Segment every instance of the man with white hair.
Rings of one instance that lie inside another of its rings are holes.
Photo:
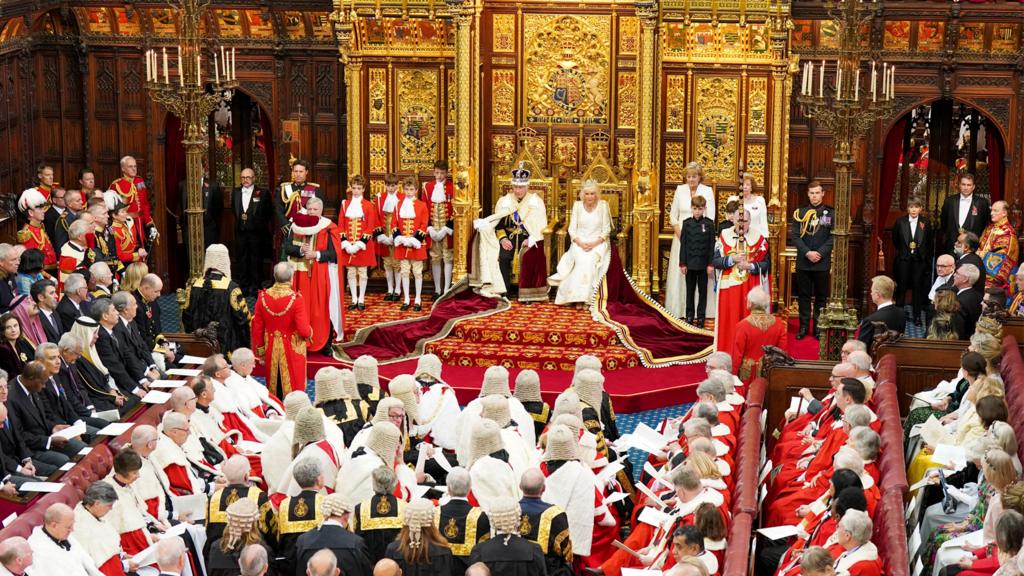
[[[89,268],[89,282],[92,287],[90,294],[93,300],[100,298],[109,298],[113,292],[114,277],[111,268],[106,262],[100,261],[92,264]]]
[[[327,549],[323,549],[315,553],[308,561],[306,567],[306,576],[339,576],[340,572],[337,559],[332,551]]]
[[[208,555],[209,544],[221,539],[228,522],[228,506],[240,499],[250,499],[257,505],[259,512],[258,528],[265,541],[272,542],[275,535],[276,515],[268,496],[259,487],[253,486],[250,480],[251,467],[247,458],[241,455],[234,455],[227,459],[221,468],[225,481],[225,485],[217,489],[211,496],[206,516],[207,548],[204,552],[204,556]]]
[[[453,572],[458,573],[465,572],[469,566],[469,557],[474,546],[481,541],[489,537],[490,525],[487,515],[478,507],[469,502],[468,498],[471,488],[471,476],[465,468],[455,467],[447,475],[448,501],[439,506],[438,528],[448,541],[453,557]]]
[[[144,180],[138,174],[137,160],[131,156],[124,156],[120,161],[121,177],[113,181],[107,189],[116,191],[121,202],[127,206],[127,210],[132,222],[132,231],[138,246],[141,247],[156,239],[159,235],[151,215],[150,202],[148,196],[148,189]]]
[[[24,576],[26,569],[32,566],[33,562],[33,553],[32,549],[25,538],[19,536],[15,536],[6,539],[0,543],[0,576]]]
[[[20,253],[12,244],[0,243],[0,313],[9,312],[11,303],[17,293],[14,281],[16,276],[20,261]]]
[[[396,488],[399,482],[394,470],[387,467],[381,466],[372,470],[371,477],[373,495],[353,506],[349,505],[353,512],[348,523],[348,529],[359,536],[364,540],[370,558],[385,558],[388,545],[396,540],[401,530],[406,507],[406,501],[395,496]]]
[[[43,525],[35,527],[27,542],[33,551],[32,574],[72,576],[104,576],[97,568],[93,560],[73,536],[74,524],[74,511],[64,503],[55,503],[44,510]]]
[[[247,304],[237,283],[232,280],[230,257],[227,247],[221,244],[213,244],[206,249],[203,276],[194,280],[186,287],[185,302],[182,311],[182,320],[185,331],[190,332],[208,327],[211,321],[218,321],[217,338],[223,350],[233,350],[249,343],[251,315]]]
[[[340,565],[344,567],[346,575],[357,576],[371,576],[373,566],[364,540],[348,529],[353,508],[338,494],[330,494],[323,499],[323,524],[299,536],[296,543],[295,552],[298,566],[306,566],[316,551],[327,549],[334,553]]]
[[[278,572],[283,575],[296,574],[296,544],[301,535],[323,522],[325,496],[322,492],[325,480],[318,461],[308,458],[297,461],[292,470],[293,478],[301,489],[300,493],[294,496],[288,496],[281,500],[278,509],[276,556],[281,560],[277,563]]]
[[[85,218],[71,223],[67,230],[69,238],[60,249],[60,255],[58,263],[59,272],[57,290],[58,294],[63,291],[63,285],[69,275],[83,268],[90,266],[95,260],[95,253],[87,247],[86,236],[93,226]]]
[[[979,269],[973,264],[961,264],[953,274],[953,285],[957,292],[957,300],[960,306],[959,315],[963,321],[964,333],[961,338],[967,337],[974,333],[977,322],[981,315],[981,310],[982,293],[973,288],[981,274]]]
[[[306,343],[313,333],[303,294],[292,289],[292,282],[296,267],[290,262],[281,262],[274,266],[274,286],[260,293],[256,303],[251,325],[252,347],[256,354],[265,360],[267,388],[280,398],[293,390],[304,391],[306,386]]]
[[[159,541],[156,546],[156,562],[161,575],[174,576],[183,572],[186,565],[186,548],[184,543],[181,538],[176,537],[172,537]]]
[[[718,271],[718,300],[715,327],[716,349],[731,352],[740,321],[745,315],[747,295],[753,288],[766,286],[771,264],[767,239],[758,232],[750,228],[750,210],[741,210],[734,226],[722,231],[717,239],[712,264]]]
[[[150,456],[158,471],[162,472],[162,479],[167,479],[165,484],[172,495],[179,496],[201,494],[208,495],[213,492],[216,484],[222,484],[224,480],[217,470],[204,463],[189,459],[183,447],[191,432],[188,418],[177,412],[169,411],[164,414],[162,421],[162,430],[156,448]]]
[[[82,306],[88,297],[88,283],[83,275],[79,273],[73,273],[68,275],[64,278],[63,293],[57,305],[57,313],[60,318],[62,325],[69,329],[73,326],[74,322],[83,314]]]
[[[732,358],[731,364],[738,370],[738,376],[743,383],[748,385],[759,375],[761,359],[764,355],[764,346],[769,345],[788,350],[787,324],[770,313],[770,296],[764,288],[758,286],[753,288],[747,293],[746,304],[749,314],[736,326],[732,342],[726,347]]]
[[[280,399],[270,394],[266,386],[251,376],[255,366],[255,355],[250,348],[243,347],[235,350],[231,355],[231,372],[224,382],[225,387],[230,390],[236,400],[240,413],[244,415],[251,421],[260,418],[268,418],[271,413],[282,417],[284,413],[284,407]]]
[[[269,569],[269,560],[266,548],[260,544],[250,544],[242,549],[239,558],[239,564],[240,576],[264,576]]]
[[[138,314],[138,304],[132,294],[126,291],[118,291],[110,298],[121,320],[115,326],[114,331],[119,349],[124,357],[124,361],[130,373],[141,373],[152,380],[156,380],[162,376],[153,357],[153,347],[147,344],[134,321]]]
[[[883,573],[881,564],[876,546],[871,541],[873,526],[870,516],[865,512],[858,510],[847,510],[843,517],[839,520],[835,535],[837,544],[842,547],[843,551],[836,560],[835,567],[836,573],[841,575],[852,574],[859,576],[877,576]]]
[[[322,199],[314,197],[306,201],[306,215],[302,221],[298,216],[293,218],[287,237],[282,240],[282,250],[299,273],[292,278],[292,289],[302,294],[312,329],[310,349],[319,352],[332,342],[340,342],[343,337],[342,312],[341,304],[343,299],[341,288],[344,284],[338,263],[342,252],[338,239],[337,227],[331,220],[322,216],[324,207]]]

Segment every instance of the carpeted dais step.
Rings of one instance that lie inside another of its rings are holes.
[[[469,367],[487,367],[493,365],[502,365],[507,368],[573,371],[576,359],[583,354],[593,354],[601,358],[604,369],[609,371],[638,366],[639,362],[637,355],[622,346],[614,345],[596,349],[592,347],[529,345],[506,342],[496,343],[469,342],[453,338],[427,344],[426,351],[437,355],[445,365]]]
[[[347,291],[343,303],[344,326],[347,340],[351,339],[358,329],[375,324],[390,322],[395,320],[425,316],[430,313],[430,301],[424,301],[422,312],[414,312],[411,308],[404,312],[400,310],[402,302],[387,302],[383,301],[385,294],[367,294],[365,300],[366,310],[348,310],[347,307],[350,302]]]
[[[515,302],[510,310],[499,315],[466,320],[456,325],[449,338],[478,343],[503,343],[555,347],[584,347],[601,348],[618,345],[618,340],[613,330],[593,320],[588,310],[579,310],[547,303],[541,303],[525,306]]]

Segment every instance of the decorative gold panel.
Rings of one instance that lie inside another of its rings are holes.
[[[637,16],[623,16],[619,18],[619,53],[625,55],[632,55],[637,54],[639,41],[639,25]]]
[[[695,142],[695,159],[703,166],[706,177],[711,180],[734,180],[736,175],[737,136],[736,129],[739,88],[738,78],[706,77],[698,77],[696,88],[696,124],[694,132]]]
[[[686,99],[686,83],[687,77],[684,75],[668,75],[666,79],[666,130],[672,132],[676,131],[680,132],[685,131],[686,123],[685,111]]]
[[[371,68],[369,71],[369,87],[368,91],[369,101],[369,122],[372,124],[387,124],[387,70],[383,68]]]
[[[369,137],[369,158],[370,172],[375,173],[383,173],[388,171],[387,152],[388,154],[388,139],[386,133],[371,133]]]
[[[527,136],[522,139],[530,152],[530,154],[540,162],[544,162],[547,158],[547,143],[545,138],[541,136]]]
[[[635,72],[620,72],[618,76],[618,128],[636,128],[637,124],[637,76]]]
[[[663,189],[663,194],[665,201],[664,205],[662,229],[671,229],[670,216],[671,207],[673,202],[676,188],[674,187],[668,187]]]
[[[770,30],[766,25],[752,23],[742,24],[721,22],[717,23],[705,22],[697,23],[667,22],[662,24],[662,56],[665,61],[740,61],[760,60],[769,61],[773,58],[770,48]]]
[[[430,168],[438,155],[438,109],[439,71],[435,69],[399,69],[397,74],[398,100],[397,104],[399,157],[398,167],[400,171],[413,171]]]
[[[767,102],[768,98],[767,91],[768,78],[749,78],[749,85],[748,114],[748,133],[753,134],[762,135],[766,133]]]
[[[764,186],[765,182],[766,151],[767,146],[764,144],[747,144],[746,167],[746,171],[754,176],[759,185]]]
[[[492,69],[491,73],[492,77],[492,124],[510,126],[515,124],[515,112],[516,74],[515,70],[501,69]]]
[[[449,125],[454,125],[456,117],[457,97],[457,93],[455,79],[455,73],[454,69],[449,69],[447,72],[447,100],[448,104],[447,121]]]
[[[556,136],[553,140],[553,160],[557,159],[563,167],[567,169],[571,168],[574,169],[578,167],[579,152],[578,151],[578,140],[576,136]]]
[[[635,165],[636,157],[636,142],[634,138],[619,137],[616,142],[617,160],[618,167],[631,167]]]
[[[493,14],[493,51],[507,53],[515,51],[515,32],[516,28],[515,19],[515,14]]]
[[[515,139],[513,135],[492,135],[492,156],[494,161],[498,162],[507,163],[513,160],[515,153]]]
[[[687,163],[685,148],[685,144],[681,142],[668,142],[664,144],[665,164],[665,169],[664,180],[670,182],[683,182],[685,179],[684,169]]]
[[[527,14],[525,21],[524,69],[526,73],[526,114],[528,122],[560,124],[608,124],[609,76],[611,46],[609,42],[611,17],[607,15],[567,15]]]
[[[384,55],[388,56],[405,55],[423,56],[428,55],[437,55],[454,56],[454,25],[449,19],[359,18],[357,21],[358,46],[364,55]]]
[[[375,198],[379,196],[384,194],[386,190],[385,182],[380,179],[370,179],[370,198]]]
[[[454,167],[456,162],[456,154],[457,152],[455,136],[454,134],[447,136],[447,159],[450,167]]]
[[[596,157],[601,156],[605,158],[609,158],[611,154],[610,147],[611,140],[608,134],[603,132],[597,132],[588,136],[585,146],[585,163],[588,165],[594,162]]]

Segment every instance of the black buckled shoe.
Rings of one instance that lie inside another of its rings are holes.
[[[798,331],[796,338],[797,340],[801,340],[805,338],[806,337],[808,332],[808,328],[804,326],[801,326]]]
[[[405,303],[401,306],[400,307],[400,311],[405,311],[409,310],[410,306],[410,304],[409,303]]]
[[[416,304],[413,306],[413,310],[414,312],[418,312],[422,311],[422,305],[420,304]]]

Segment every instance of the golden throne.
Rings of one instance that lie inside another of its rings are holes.
[[[568,185],[568,194],[564,213],[566,225],[557,231],[557,245],[556,261],[562,257],[567,245],[568,225],[574,203],[578,198],[583,183],[593,179],[597,184],[600,199],[604,200],[608,203],[612,221],[612,236],[617,240],[617,249],[623,265],[628,267],[627,257],[630,253],[627,249],[627,243],[632,227],[633,199],[630,184],[631,176],[628,170],[611,166],[608,158],[601,154],[597,154],[580,176],[571,180]]]
[[[531,172],[529,189],[543,199],[547,215],[547,226],[544,231],[544,247],[546,262],[551,263],[553,239],[555,231],[567,224],[561,220],[564,213],[560,196],[559,181],[556,175],[557,170],[548,171],[544,167],[542,158],[538,158],[533,149],[538,142],[542,142],[537,131],[531,128],[520,128],[517,132],[518,151],[511,162],[494,161],[492,171],[492,188],[495,203],[502,196],[511,191],[510,179],[509,175],[512,168],[521,164]],[[542,144],[539,152],[543,152]]]

